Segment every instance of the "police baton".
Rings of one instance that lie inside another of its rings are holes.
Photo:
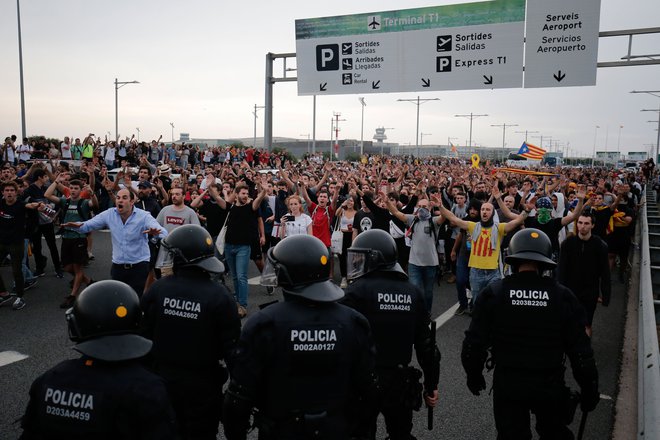
[[[433,412],[434,408],[431,406],[427,406],[427,427],[429,431],[433,431]],[[435,353],[436,339],[436,321],[432,319],[431,324],[431,335],[432,349],[432,353]]]
[[[589,412],[583,411],[582,412],[578,433],[577,440],[582,440],[586,424],[587,417]]]

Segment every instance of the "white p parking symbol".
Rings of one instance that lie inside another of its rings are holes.
[[[317,71],[324,71],[339,70],[339,44],[327,44],[325,45],[320,45],[316,46],[316,63]]]
[[[451,63],[452,61],[452,57],[450,56],[440,56],[436,58],[436,72],[450,72],[452,69]]]

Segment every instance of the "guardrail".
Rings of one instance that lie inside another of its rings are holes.
[[[660,244],[655,241],[657,237],[649,234],[650,230],[660,232],[660,219],[655,201],[655,195],[651,193],[653,200],[643,205],[640,217],[641,225],[641,232],[640,236],[641,246],[639,297],[638,360],[638,439],[660,439],[660,359],[654,302],[653,279],[657,279],[660,286]],[[653,239],[653,246],[649,243]]]

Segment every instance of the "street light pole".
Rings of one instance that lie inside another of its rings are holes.
[[[660,105],[657,111],[658,111],[658,132],[655,153],[654,162],[656,162],[657,164],[659,153],[660,155]],[[642,93],[649,94],[656,97],[660,98],[660,90],[646,91],[634,91],[636,90],[629,92],[632,93]]]
[[[482,117],[490,116],[487,114],[473,114],[472,111],[469,115],[465,114],[455,115],[455,117],[463,117],[468,118],[470,119],[469,134],[469,148],[473,147],[472,146],[472,135],[473,119],[478,117]]]
[[[360,156],[362,156],[363,155],[364,147],[363,135],[364,131],[364,108],[366,105],[365,101],[363,97],[360,97],[359,100],[361,104],[361,129],[360,150]]]
[[[620,156],[620,147],[621,131],[623,127],[623,125],[619,125],[618,137],[617,144],[617,152]]]
[[[419,159],[419,152],[420,154],[419,147],[419,109],[420,105],[430,101],[439,101],[439,98],[431,98],[421,99],[418,95],[416,99],[398,99],[397,101],[405,102],[409,102],[416,104],[417,108],[416,117],[416,144],[417,156]]]
[[[128,84],[139,84],[139,81],[133,80],[135,81],[118,81],[116,77],[114,82],[115,90],[115,139],[117,143],[119,141],[118,122],[118,89]]]
[[[423,148],[422,147],[423,143],[423,137],[426,136],[433,135],[430,133],[420,133],[420,142],[419,149]],[[418,151],[418,157],[419,155],[419,150]]]
[[[658,133],[656,147],[656,157],[654,158],[654,162],[658,161],[657,160],[660,148],[660,107],[657,109],[645,109],[640,111],[648,111],[657,112],[658,114],[658,127],[657,129]],[[656,122],[654,121],[648,121],[651,122]]]
[[[171,141],[173,145],[174,141],[174,136],[173,132],[174,128],[175,127],[173,122],[170,122],[171,130]]]
[[[532,134],[539,133],[539,131],[532,131],[526,130],[524,131],[517,131],[514,133],[520,133],[520,134],[524,133],[525,135],[525,142],[527,142],[528,138],[528,134]]]
[[[517,124],[510,124],[502,123],[504,124],[495,125],[491,124],[491,127],[502,127],[503,129],[503,134],[502,149],[506,148],[505,147],[505,143],[506,127],[514,127],[519,125]]]
[[[137,141],[139,144],[140,140],[140,128],[138,127],[136,127],[137,133]]]
[[[307,153],[311,152],[310,151],[310,135],[309,133],[307,134],[300,134],[300,136],[306,136],[307,138]]]
[[[263,109],[266,107],[264,106],[257,106],[257,104],[255,104],[253,113],[254,117],[254,122],[253,141],[253,147],[256,148],[256,133],[257,117],[258,119],[257,113],[259,109]]]
[[[20,91],[21,113],[22,140],[27,137],[26,126],[25,101],[24,96],[24,81],[23,66],[22,43],[21,21],[20,18],[20,0],[17,0],[17,12],[18,34],[19,63]]]
[[[597,125],[595,126],[594,143],[593,152],[591,166],[593,169],[594,165],[594,161],[596,153],[596,148],[597,134],[599,128],[601,128]]]

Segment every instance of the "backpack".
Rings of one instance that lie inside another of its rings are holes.
[[[82,201],[85,199],[79,198],[77,202],[77,206],[76,206],[78,214],[83,221],[89,220],[91,217],[89,210],[89,206],[85,211]],[[61,224],[65,222],[64,220],[67,212],[71,202],[71,200],[66,198],[66,202],[62,206],[60,212],[60,222]]]
[[[325,209],[325,213],[328,219],[329,230],[330,228],[331,232],[333,227],[332,222],[329,213],[328,207],[326,205]],[[318,203],[317,205],[312,212],[311,215],[312,220],[314,220],[314,218],[315,214],[319,207]]]
[[[415,216],[412,223],[406,232],[406,238],[412,242],[412,237],[414,232],[414,228],[417,223],[419,222],[419,218]],[[433,220],[432,216],[428,221],[434,241],[437,245],[438,238],[437,234]]]

